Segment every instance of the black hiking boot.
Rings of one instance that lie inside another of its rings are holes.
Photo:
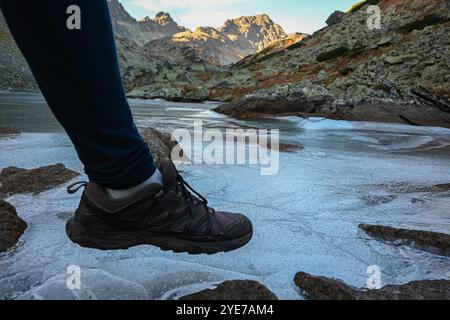
[[[253,231],[251,221],[242,214],[218,212],[207,206],[207,200],[190,187],[183,179],[171,161],[162,161],[161,170],[163,176],[164,186],[158,184],[150,185],[128,198],[117,200],[110,197],[104,188],[92,182],[80,182],[68,187],[68,192],[72,194],[82,187],[85,187],[79,206],[75,213],[74,217],[67,222],[66,229],[67,234],[72,241],[83,247],[94,248],[103,250],[126,249],[134,246],[146,244],[157,246],[163,250],[171,250],[175,252],[186,252],[192,254],[227,252],[240,248],[250,241]]]

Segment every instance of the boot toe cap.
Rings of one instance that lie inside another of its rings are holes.
[[[253,231],[253,227],[251,222],[245,215],[239,214],[234,214],[236,215],[236,219],[225,227],[224,232],[224,240],[232,240],[239,239],[252,236]]]

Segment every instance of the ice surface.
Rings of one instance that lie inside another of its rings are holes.
[[[385,124],[339,122],[321,119],[304,120],[293,117],[258,121],[236,121],[210,112],[211,104],[177,104],[160,101],[132,101],[134,114],[139,125],[168,130],[180,127],[191,128],[193,119],[203,119],[208,128],[250,127],[275,128],[281,129],[282,141],[301,143],[305,148],[298,152],[280,154],[280,173],[274,176],[261,176],[259,166],[237,165],[204,165],[182,166],[183,173],[191,184],[209,198],[212,205],[225,210],[245,212],[254,223],[254,239],[245,247],[229,254],[191,256],[165,252],[149,246],[142,246],[123,251],[99,251],[81,248],[67,240],[64,229],[65,222],[77,206],[79,195],[67,195],[63,186],[35,196],[29,194],[12,196],[8,199],[27,222],[29,226],[16,247],[0,255],[0,298],[33,299],[172,299],[228,279],[253,279],[265,284],[282,299],[302,299],[292,279],[298,270],[341,279],[362,288],[366,283],[368,266],[377,265],[381,268],[383,285],[401,283],[419,279],[450,278],[450,258],[420,251],[408,246],[388,244],[374,240],[356,227],[360,222],[450,232],[450,192],[428,193],[414,190],[418,186],[450,182],[449,155],[425,155],[417,151],[423,144],[437,139],[450,142],[450,130]],[[25,133],[14,139],[0,139],[0,168],[12,165],[28,168],[60,162],[75,170],[83,170],[65,133],[40,128],[40,133]],[[69,265],[81,266],[81,290],[68,290],[66,283]],[[412,153],[398,154],[399,150],[414,149]]]

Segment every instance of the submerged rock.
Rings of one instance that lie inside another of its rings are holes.
[[[388,285],[378,290],[367,290],[357,289],[337,280],[325,277],[316,276],[301,272],[296,274],[294,280],[297,286],[312,300],[445,300],[450,299],[450,280],[425,280],[415,281],[401,285]]]
[[[0,252],[6,251],[16,244],[20,237],[23,233],[27,227],[26,222],[21,219],[18,215],[14,207],[6,201],[0,200]]]
[[[443,183],[445,184],[440,184],[433,186],[435,187],[439,189],[439,190],[446,191],[450,191],[450,183]]]
[[[276,295],[263,285],[255,281],[247,280],[236,280],[232,281],[226,281],[220,284],[214,289],[208,289],[192,294],[181,297],[180,300],[251,300],[278,300]]]
[[[21,133],[18,129],[6,127],[0,127],[0,137],[5,136],[15,135],[19,135]]]
[[[450,255],[450,235],[446,234],[429,231],[415,230],[404,229],[375,225],[362,224],[358,227],[370,235],[388,241],[403,240],[412,242],[418,246],[431,249],[445,255]]]
[[[147,128],[141,131],[141,135],[143,136],[144,140],[149,146],[151,150],[153,158],[156,164],[159,165],[161,161],[167,159],[171,159],[171,154],[180,155],[180,160],[188,160],[186,156],[185,157],[183,153],[183,149],[179,145],[177,141],[172,141],[172,136],[168,133],[161,132],[155,129],[151,128]],[[172,159],[175,161],[176,159]]]
[[[0,173],[0,194],[15,194],[31,192],[36,194],[53,188],[62,184],[70,180],[79,175],[79,173],[68,169],[62,164],[56,164],[33,169],[26,169],[14,167],[10,167],[3,169]]]

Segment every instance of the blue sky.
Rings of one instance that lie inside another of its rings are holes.
[[[189,28],[194,29],[198,26],[209,26],[216,27],[221,26],[226,19],[239,17],[245,15],[253,15],[263,13],[267,13],[273,20],[281,25],[287,33],[296,32],[302,32],[311,33],[324,26],[326,18],[335,10],[340,10],[344,11],[359,0],[262,0],[119,0],[130,14],[137,19],[147,16],[153,17],[157,12],[162,11],[169,12],[178,23]]]

